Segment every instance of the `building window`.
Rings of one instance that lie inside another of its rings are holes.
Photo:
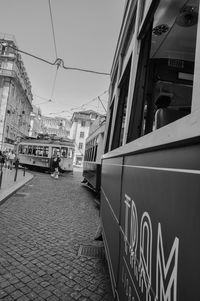
[[[11,95],[14,96],[15,90],[15,84],[13,83],[11,83]]]
[[[84,138],[84,132],[80,132],[80,138]]]
[[[81,126],[84,127],[85,127],[86,123],[86,122],[82,120],[81,122]]]
[[[79,143],[79,149],[83,149],[83,143]]]

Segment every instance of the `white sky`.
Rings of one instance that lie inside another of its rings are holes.
[[[125,0],[51,0],[51,7],[52,11],[58,57],[64,60],[65,66],[74,67],[109,73],[111,69],[114,54],[120,29],[124,7]],[[32,85],[32,90],[34,98],[33,104],[39,104],[43,115],[54,116],[56,115],[69,118],[75,110],[73,108],[78,107],[76,110],[88,109],[99,110],[100,113],[105,113],[100,103],[96,100],[89,105],[80,108],[80,106],[94,99],[108,89],[111,77],[76,71],[71,71],[59,68],[52,102],[48,102],[51,96],[54,78],[56,70],[56,66],[52,66],[22,54],[22,58],[30,80]],[[1,17],[0,18],[0,32],[14,35],[17,42],[18,47],[22,50],[52,62],[56,59],[48,0],[0,0]],[[104,94],[101,98],[106,108],[108,94]]]

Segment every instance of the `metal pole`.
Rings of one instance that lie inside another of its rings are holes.
[[[15,170],[16,168],[15,172],[14,183],[16,181],[17,177],[18,167],[19,161],[17,158],[15,165]]]
[[[2,182],[3,172],[3,168],[2,170],[3,165],[1,162],[0,167],[0,190],[1,188]]]
[[[24,165],[23,172],[23,176],[25,176],[25,167]]]

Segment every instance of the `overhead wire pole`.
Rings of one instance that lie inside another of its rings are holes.
[[[102,101],[98,95],[98,98],[105,111],[106,113],[107,111]]]

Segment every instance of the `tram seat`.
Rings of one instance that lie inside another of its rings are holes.
[[[190,108],[185,109],[181,110],[182,109],[166,108],[161,108],[157,110],[155,114],[155,129],[158,129],[166,125],[183,117],[189,114],[190,112]]]

